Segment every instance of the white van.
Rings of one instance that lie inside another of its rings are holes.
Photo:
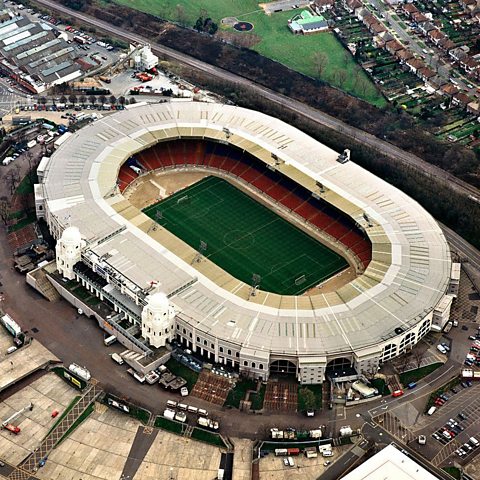
[[[12,346],[8,348],[6,353],[9,354],[10,354],[14,353],[17,349],[17,347],[16,346]]]
[[[430,408],[427,413],[428,416],[433,415],[434,412],[435,414],[436,408],[437,407],[433,406],[431,407]]]
[[[118,354],[117,353],[113,353],[111,356],[112,360],[116,362],[117,364],[122,365],[124,362],[123,358]]]
[[[472,445],[473,446],[475,447],[473,448],[477,448],[480,444],[480,443],[475,437],[471,437],[469,440],[469,441]]]
[[[187,411],[188,407],[186,404],[179,403],[178,402],[177,407],[179,410]]]
[[[288,458],[287,456],[287,460],[290,467],[294,467],[295,465],[293,458],[289,456]]]
[[[6,166],[13,162],[14,160],[14,158],[12,157],[6,157],[2,162],[3,165]]]
[[[177,402],[172,400],[167,400],[167,407],[172,408],[176,408],[177,406]]]
[[[206,410],[202,409],[198,409],[198,414],[205,417],[208,417],[208,412]]]
[[[325,457],[332,457],[333,455],[333,451],[331,450],[326,450],[322,451],[322,456]]]
[[[193,413],[198,413],[198,408],[194,406],[190,406],[189,404],[188,408],[188,412]]]
[[[110,346],[111,345],[117,341],[117,337],[114,335],[112,335],[104,339],[104,343],[106,346]]]

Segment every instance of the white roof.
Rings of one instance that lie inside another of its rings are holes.
[[[389,445],[362,464],[344,477],[343,480],[438,480],[438,477],[432,474],[408,456],[403,453],[392,445]]]
[[[143,288],[153,280],[160,281],[161,289],[168,293],[197,277],[199,281],[170,300],[188,318],[195,319],[196,328],[250,348],[286,354],[311,355],[334,354],[372,347],[398,335],[393,331],[400,325],[405,331],[418,324],[438,303],[446,292],[451,270],[449,247],[441,230],[433,218],[414,200],[351,161],[344,164],[337,162],[338,153],[279,120],[251,110],[218,104],[172,102],[152,105],[139,104],[97,121],[75,133],[53,154],[45,172],[45,194],[48,209],[64,227],[68,224],[75,225],[90,242],[108,235],[122,225],[127,226],[121,233],[92,248],[98,255],[108,254],[108,262],[123,272],[130,281]],[[115,187],[119,168],[128,157],[162,140],[191,136],[226,141],[246,150],[265,162],[273,163],[272,154],[285,162],[279,170],[288,175],[301,177],[314,188],[317,180],[328,190],[326,199],[349,215],[365,229],[372,242],[372,260],[364,274],[332,293],[319,294],[312,297],[284,297],[265,292],[248,301],[237,292],[245,285],[235,279],[219,284],[207,277],[152,238],[149,227],[153,222],[127,202]]]

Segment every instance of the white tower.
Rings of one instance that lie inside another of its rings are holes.
[[[75,278],[75,275],[73,271],[73,267],[81,258],[81,253],[86,244],[84,240],[82,240],[80,230],[76,227],[70,226],[64,230],[61,237],[58,241],[56,247],[56,261],[58,270],[62,275],[63,277],[71,280]]]
[[[174,326],[175,310],[164,293],[157,292],[147,296],[147,305],[143,308],[142,315],[142,336],[149,341],[150,345],[157,348],[165,346],[167,340],[172,342],[174,335]]]

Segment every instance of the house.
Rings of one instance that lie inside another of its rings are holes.
[[[386,41],[385,48],[390,54],[394,55],[395,53],[396,52],[404,48],[403,47],[397,40],[391,40],[387,42]]]
[[[435,25],[431,22],[430,21],[426,21],[426,22],[421,23],[418,25],[418,29],[422,35],[423,34],[425,37],[431,31],[436,29]]]
[[[403,49],[395,52],[395,55],[401,64],[403,64],[409,59],[413,58],[413,54],[408,50],[407,49]]]
[[[427,67],[423,67],[423,68],[418,69],[416,73],[424,82],[426,82],[430,79],[434,77],[435,77],[436,73],[431,69]]]
[[[407,60],[405,63],[410,69],[413,73],[417,73],[418,70],[424,67],[425,67],[425,63],[420,59],[416,58],[412,58]]]
[[[466,108],[467,105],[472,102],[471,98],[467,95],[461,92],[460,92],[453,96],[452,100],[452,104],[459,107]]]
[[[329,27],[328,23],[323,16],[319,15],[313,15],[309,10],[305,10],[298,14],[297,14],[288,21],[288,26],[293,34],[301,34],[305,35],[319,32],[327,30]]]
[[[318,14],[324,13],[324,12],[333,8],[334,4],[334,0],[316,0],[312,6],[313,10]]]
[[[387,30],[384,26],[384,25],[379,22],[377,22],[371,26],[370,30],[373,35],[378,35],[387,31]]]
[[[428,30],[427,37],[436,45],[437,45],[443,40],[447,38],[445,34],[439,30],[437,29],[433,29],[429,31]]]
[[[449,97],[452,97],[459,93],[459,89],[454,85],[450,83],[447,83],[441,87],[441,93]]]
[[[410,17],[411,17],[412,14],[419,12],[419,10],[414,5],[410,3],[405,3],[407,4],[403,4],[403,5],[401,8],[404,14]]]
[[[458,47],[453,49],[448,52],[449,56],[455,61],[459,62],[460,61],[467,55],[470,50],[468,46],[464,45],[465,46]]]
[[[427,86],[429,86],[433,89],[437,91],[441,89],[441,87],[445,84],[445,80],[440,76],[435,74],[434,76],[430,78],[425,82]]]
[[[468,73],[472,73],[480,67],[480,63],[477,60],[467,55],[461,59],[460,62],[460,66]]]
[[[422,22],[423,23],[428,21],[428,19],[425,15],[420,12],[416,12],[411,15],[412,20],[418,24],[419,26]]]
[[[476,115],[480,115],[480,103],[477,101],[471,101],[467,106],[467,112]]]
[[[363,6],[362,2],[359,0],[343,0],[343,5],[346,10],[350,13],[352,13],[356,14],[358,10],[362,8]]]
[[[439,41],[438,43],[438,47],[445,52],[447,52],[447,53],[451,50],[455,48],[455,43],[451,40],[446,37],[445,39]]]

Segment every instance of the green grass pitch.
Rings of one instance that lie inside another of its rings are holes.
[[[253,273],[261,276],[260,289],[284,295],[298,295],[347,267],[345,259],[233,186],[228,182],[217,177],[209,176],[194,184],[143,210],[144,213],[198,251],[201,241],[208,245],[204,255],[213,262],[236,278],[251,285]]]

